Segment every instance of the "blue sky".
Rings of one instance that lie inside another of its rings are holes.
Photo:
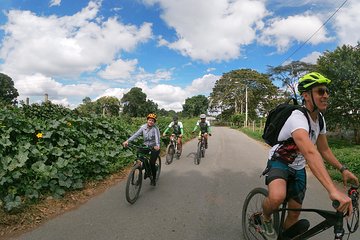
[[[265,73],[269,65],[276,66],[295,60],[314,63],[319,55],[327,50],[331,51],[343,44],[355,45],[360,39],[360,0],[287,0],[89,0],[0,0],[0,71],[10,76],[19,92],[19,100],[24,100],[29,97],[31,103],[42,101],[46,92],[52,102],[75,108],[86,96],[94,100],[104,96],[115,96],[120,98],[134,86],[142,88],[149,98],[155,102],[162,108],[180,111],[186,98],[200,94],[209,95],[215,82],[222,74],[236,69],[249,68]],[[320,26],[345,2],[342,6],[324,27]]]

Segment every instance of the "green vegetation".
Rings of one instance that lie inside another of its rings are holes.
[[[121,117],[106,117],[98,116],[86,117],[78,115],[73,111],[58,105],[47,102],[42,104],[25,105],[20,108],[10,107],[0,109],[0,206],[7,211],[19,210],[28,203],[36,202],[47,196],[58,198],[62,197],[66,192],[83,188],[85,182],[93,180],[102,180],[111,174],[122,170],[135,159],[131,151],[123,151],[121,144],[142,125],[146,123],[146,119],[142,117],[137,118]],[[184,142],[192,138],[191,131],[197,119],[180,119],[185,127]],[[159,117],[157,124],[162,133],[172,120],[172,117]],[[166,147],[168,138],[162,138],[162,152]]]
[[[350,170],[359,177],[360,175],[360,146],[350,142],[351,141],[328,137],[329,146],[332,150],[334,154],[343,164],[347,165]],[[243,132],[252,138],[263,142],[261,136],[262,132],[259,128],[256,132],[249,128],[238,128]],[[327,165],[327,166],[332,177],[336,180],[341,181],[341,175],[338,170],[333,169],[331,166]]]

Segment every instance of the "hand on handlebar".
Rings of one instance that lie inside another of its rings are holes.
[[[333,201],[333,206],[338,212],[342,212],[346,214],[351,214],[353,209],[351,198],[344,193],[336,189],[336,191],[330,194],[330,197]]]

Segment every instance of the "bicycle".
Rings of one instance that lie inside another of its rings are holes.
[[[345,234],[345,231],[343,227],[343,220],[345,216],[342,212],[314,209],[292,209],[286,208],[287,204],[285,200],[280,209],[273,213],[273,225],[275,230],[278,234],[278,240],[303,240],[308,239],[334,226],[334,240],[342,240]],[[242,222],[243,234],[246,240],[257,239],[267,240],[267,239],[263,232],[261,216],[262,212],[262,203],[264,199],[268,194],[267,190],[263,188],[255,188],[248,194],[244,203],[242,214]],[[282,227],[285,220],[285,215],[286,211],[315,212],[324,218],[323,221],[309,229],[308,229],[310,225],[308,221],[304,219],[300,220],[286,231],[283,231]],[[357,229],[359,225],[359,203],[358,205],[359,196],[358,187],[352,186],[348,191],[348,195],[352,199],[353,209],[352,219],[347,219],[348,235],[348,240],[351,233],[354,233]],[[339,202],[334,200],[332,204],[335,209],[339,206]]]
[[[154,177],[151,170],[150,164],[150,160],[151,148],[144,146],[140,146],[132,144],[128,144],[128,148],[132,150],[136,150],[136,159],[132,168],[128,176],[126,186],[126,200],[131,204],[135,203],[139,196],[140,191],[142,186],[143,176],[143,170],[145,170],[144,179],[149,178],[151,181]],[[159,178],[161,170],[161,160],[160,156],[156,159],[155,165],[157,170],[156,172],[155,181],[157,182]]]
[[[175,155],[176,159],[179,159],[181,155],[181,150],[178,149],[178,147],[177,140],[178,140],[176,135],[175,134],[171,134],[170,139],[170,141],[167,147],[166,152],[166,164],[171,164]]]
[[[195,156],[194,163],[197,165],[201,164],[200,163],[201,157],[202,159],[205,155],[205,137],[203,132],[199,138],[198,144],[197,147],[197,151]]]

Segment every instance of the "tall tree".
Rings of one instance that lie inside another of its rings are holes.
[[[83,103],[78,106],[75,110],[79,112],[80,114],[87,115],[96,114],[96,107],[94,102],[92,102],[90,97],[85,97],[82,101]]]
[[[141,88],[135,87],[125,94],[121,100],[121,104],[123,105],[123,113],[128,115],[132,117],[142,117],[146,116],[149,112],[157,112],[158,108],[158,105],[151,100],[147,100],[147,94],[143,93]]]
[[[259,73],[257,71],[250,69],[239,69],[224,74],[215,84],[213,91],[210,95],[210,110],[215,111],[220,110],[221,112],[225,112],[229,114],[241,114],[245,113],[246,107],[246,100],[248,105],[248,114],[250,118],[255,119],[259,115],[264,115],[267,111],[271,109],[274,104],[271,104],[273,99],[275,99],[277,94],[277,87],[272,84],[268,75]],[[245,97],[247,92],[247,98]]]
[[[209,102],[207,98],[203,95],[198,95],[190,98],[188,98],[185,100],[185,104],[183,104],[183,114],[191,117],[198,116],[203,113],[205,113],[206,115],[209,106]]]
[[[299,61],[294,61],[288,64],[275,67],[271,66],[268,66],[268,72],[272,81],[275,82],[277,81],[282,83],[282,87],[285,88],[285,92],[289,92],[290,95],[299,97],[297,93],[297,84],[299,77],[315,69],[315,65]]]
[[[19,95],[17,90],[14,86],[14,83],[12,79],[8,76],[6,74],[0,73],[0,103],[7,105],[15,105],[17,102],[17,98]]]
[[[354,138],[356,143],[360,145],[360,74],[360,42],[355,46],[345,45],[336,48],[333,52],[327,51],[318,59],[318,71],[322,73],[332,81],[329,86],[331,94],[329,108],[325,115],[330,127],[338,125],[346,129],[354,129]]]
[[[102,112],[100,113],[105,114],[109,116],[117,116],[119,115],[120,103],[119,99],[115,97],[111,96],[106,96],[99,98],[95,103],[97,113]]]

